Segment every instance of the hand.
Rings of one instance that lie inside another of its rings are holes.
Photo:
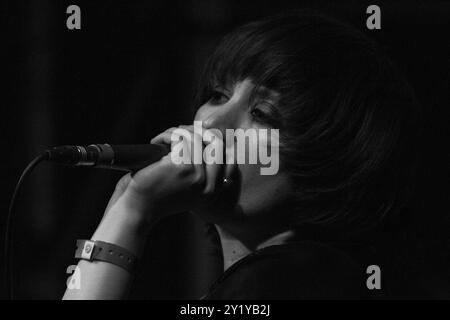
[[[150,143],[166,144],[171,146],[171,152],[160,160],[137,172],[133,175],[127,174],[117,183],[115,191],[111,198],[105,213],[118,208],[130,219],[150,226],[164,217],[172,214],[190,210],[203,203],[214,200],[223,187],[223,177],[229,178],[236,166],[232,164],[205,164],[202,160],[202,164],[194,164],[194,157],[193,146],[194,142],[203,149],[203,138],[193,131],[193,126],[180,126],[181,130],[177,128],[171,128],[152,139]],[[172,160],[172,151],[181,147],[188,153],[186,157],[190,158],[190,163],[175,164]],[[216,136],[211,143],[216,144],[214,148],[223,148],[223,141]]]

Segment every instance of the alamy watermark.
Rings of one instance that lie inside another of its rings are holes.
[[[373,290],[375,289],[380,290],[381,288],[381,270],[379,266],[377,265],[369,265],[366,270],[366,273],[370,275],[367,279],[366,281],[366,285],[369,290]]]
[[[66,272],[67,274],[71,274],[71,276],[67,279],[66,284],[67,288],[70,290],[77,290],[81,289],[81,272],[80,268],[76,265],[71,265],[67,267]]]
[[[225,140],[221,131],[217,129],[205,129],[202,124],[202,121],[194,121],[194,135],[202,136],[202,143],[198,142],[198,138],[193,140],[191,149],[187,143],[178,143],[173,146],[171,154],[171,159],[174,164],[235,164],[257,164],[261,165],[260,171],[261,175],[276,175],[279,169],[279,129],[259,129],[255,128],[243,129],[225,129]],[[171,135],[171,141],[176,143],[189,138],[192,134],[189,130],[182,128],[176,128]]]

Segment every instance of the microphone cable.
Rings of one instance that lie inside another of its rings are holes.
[[[23,183],[25,179],[39,163],[49,159],[49,154],[46,152],[41,154],[32,160],[23,171],[17,183],[9,205],[9,208],[5,224],[4,250],[5,272],[5,284],[7,295],[10,301],[14,299],[14,261],[12,253],[13,246],[12,248],[13,240],[12,242],[13,232],[13,225],[12,220],[15,208],[17,198],[22,188]]]

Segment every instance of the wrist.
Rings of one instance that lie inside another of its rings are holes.
[[[92,237],[92,240],[98,240],[114,244],[123,247],[139,257],[142,252],[149,232],[153,224],[142,212],[136,210],[136,208],[128,205],[119,199],[106,213],[99,226]]]
[[[128,225],[128,227],[136,231],[136,232],[147,233],[156,222],[156,211],[154,206],[148,198],[148,196],[144,197],[132,191],[126,190],[122,195],[110,209],[108,215],[111,213],[115,218],[120,220],[124,223]]]

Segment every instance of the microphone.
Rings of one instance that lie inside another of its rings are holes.
[[[48,161],[70,166],[85,166],[126,171],[137,171],[159,160],[170,152],[170,149],[164,145],[158,144],[122,145],[96,144],[92,144],[86,147],[69,145],[59,146],[45,151],[44,154]]]

